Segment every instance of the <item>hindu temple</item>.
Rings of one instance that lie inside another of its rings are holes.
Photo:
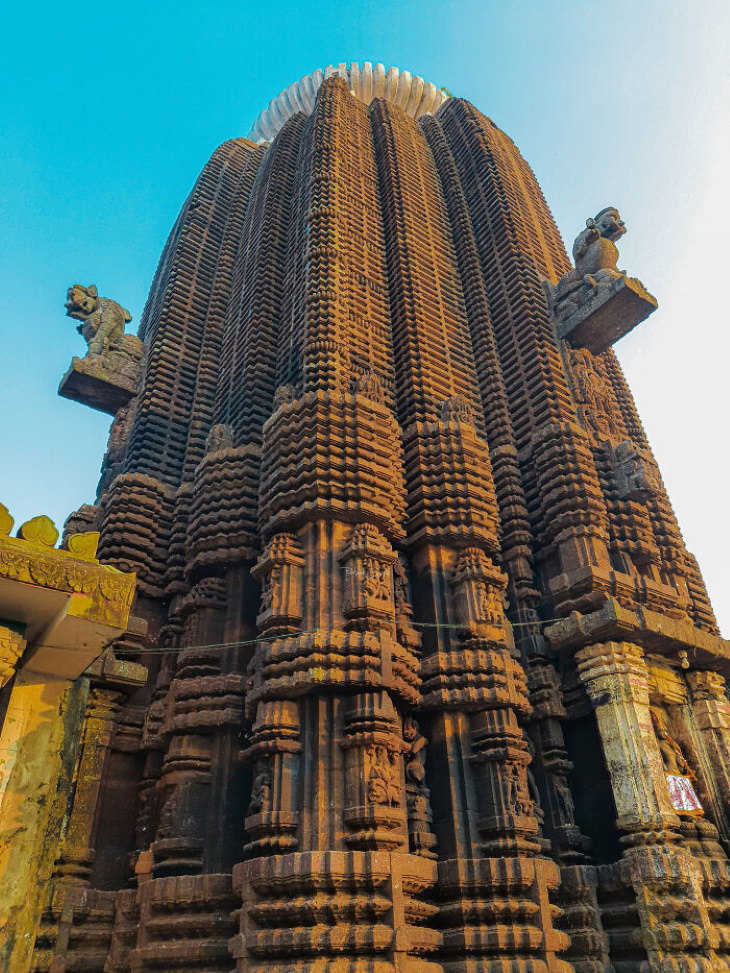
[[[627,228],[613,200],[598,199],[568,256],[536,178],[511,139],[473,105],[407,71],[353,62],[315,71],[275,97],[250,130],[215,149],[171,229],[135,336],[122,294],[104,296],[103,282],[58,283],[81,337],[58,392],[112,417],[98,488],[59,530],[42,514],[13,531],[12,512],[0,511],[0,964],[9,973],[701,973],[730,969],[730,702],[730,645],[720,637],[697,562],[686,547],[613,346],[658,306],[640,279],[619,268],[619,243]]]

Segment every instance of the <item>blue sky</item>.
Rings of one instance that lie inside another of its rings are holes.
[[[60,523],[79,503],[92,501],[110,419],[55,395],[59,379],[84,344],[62,309],[68,284],[90,283],[131,310],[136,328],[163,243],[198,173],[219,142],[246,133],[255,117],[280,90],[312,69],[341,61],[379,61],[415,72],[474,102],[514,139],[535,171],[568,246],[587,218],[609,203],[618,206],[630,229],[621,246],[621,266],[640,278],[659,300],[660,310],[617,346],[689,547],[698,556],[726,636],[730,634],[727,408],[730,315],[727,293],[728,54],[730,4],[713,0],[615,0],[482,0],[363,2],[204,2],[29,3],[6,14],[0,72],[4,139],[0,151],[2,277],[0,416],[0,498],[19,522],[43,511]]]

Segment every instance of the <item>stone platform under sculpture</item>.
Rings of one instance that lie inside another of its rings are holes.
[[[115,302],[99,296],[95,286],[84,287],[75,284],[68,292],[67,315],[81,321],[78,330],[88,342],[88,353],[82,358],[74,356],[70,367],[59,384],[59,394],[63,397],[78,401],[100,411],[114,415],[134,397],[138,389],[144,354],[144,344],[138,337],[124,333],[125,323],[131,321],[131,314]]]

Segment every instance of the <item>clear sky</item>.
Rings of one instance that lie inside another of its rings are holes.
[[[3,137],[0,153],[2,278],[0,401],[0,498],[19,522],[43,511],[60,523],[82,502],[92,502],[110,418],[55,395],[73,354],[83,354],[85,345],[64,313],[65,290],[71,283],[97,284],[100,292],[131,309],[136,327],[163,243],[196,177],[218,143],[246,133],[257,114],[283,88],[313,69],[342,61],[379,61],[415,72],[474,102],[515,140],[538,177],[568,247],[586,219],[608,204],[618,206],[630,230],[621,243],[621,265],[658,297],[660,309],[615,347],[628,377],[690,550],[698,556],[725,635],[730,637],[730,562],[728,424],[730,321],[728,233],[730,3],[725,0],[369,0],[254,2],[247,0],[192,0],[101,3],[25,1],[6,12],[0,61]]]

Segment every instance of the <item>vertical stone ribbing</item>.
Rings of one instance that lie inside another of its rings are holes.
[[[255,555],[258,544],[257,529],[257,502],[262,424],[270,414],[274,392],[275,357],[273,351],[282,326],[284,259],[289,250],[291,192],[303,122],[302,115],[291,119],[275,145],[266,154],[256,176],[237,247],[235,268],[231,284],[221,350],[215,413],[216,428],[209,441],[207,451],[194,471],[194,488],[186,540],[188,569],[194,576]]]
[[[184,224],[171,266],[164,301],[155,325],[145,324],[149,351],[144,386],[135,423],[130,435],[126,469],[131,472],[143,469],[148,474],[174,486],[180,479],[189,429],[189,418],[194,405],[204,328],[209,311],[212,289],[226,225],[242,173],[252,153],[260,157],[254,144],[240,138],[224,144],[214,155],[204,170],[187,205]]]
[[[487,295],[481,270],[477,245],[457,167],[441,127],[436,118],[428,117],[420,121],[432,150],[444,192],[464,294],[478,383],[483,407],[496,492],[500,511],[501,551],[511,584],[510,595],[511,607],[518,612],[533,605],[537,596],[531,562],[530,525],[519,470],[513,427],[497,351]]]
[[[458,217],[458,201],[445,202],[442,187],[452,195],[447,162],[432,125],[426,124],[430,145],[419,126],[385,102],[376,101],[371,109],[379,163],[401,423],[405,426],[405,465],[409,499],[408,542],[414,575],[416,615],[435,626],[425,633],[424,708],[428,712],[435,778],[449,783],[433,792],[435,830],[439,846],[439,925],[443,931],[442,961],[446,972],[491,965],[520,970],[541,961],[558,970],[564,966],[556,957],[568,940],[554,929],[547,901],[559,878],[555,864],[534,857],[538,851],[536,808],[529,794],[527,768],[530,758],[520,722],[529,712],[525,675],[509,645],[502,593],[506,580],[490,558],[499,547],[498,512],[481,409],[472,343],[482,366],[489,367],[488,312],[477,282],[467,277],[466,296],[461,286],[471,253]],[[493,935],[489,896],[512,895],[501,918],[515,924],[513,937]],[[511,429],[499,424],[499,415],[487,419],[502,446]],[[499,387],[485,399],[506,414]],[[510,686],[502,696],[498,685]]]
[[[575,572],[590,566],[607,566],[608,516],[587,438],[577,423],[575,410],[543,288],[543,280],[558,278],[569,266],[554,224],[534,176],[511,142],[500,130],[465,101],[453,100],[443,107],[438,117],[462,176],[462,183],[479,251],[497,346],[509,403],[534,538],[543,549],[543,576],[557,605],[568,604],[562,592],[571,586]]]
[[[138,571],[142,592],[158,597],[165,591],[165,569],[171,568],[171,580],[180,573],[181,542],[175,535],[185,531],[186,505],[178,503],[174,492],[182,480],[187,453],[190,465],[199,457],[211,416],[212,392],[216,381],[223,296],[215,298],[216,280],[223,292],[229,291],[231,266],[230,234],[225,231],[233,210],[234,225],[240,217],[233,202],[245,191],[261,154],[253,144],[241,138],[222,145],[199,178],[168,245],[172,251],[161,260],[157,288],[148,300],[142,330],[149,349],[142,391],[128,420],[129,438],[121,473],[110,485],[101,502],[102,536],[99,550],[104,559]]]
[[[507,136],[466,102],[453,98],[441,111],[438,117],[459,168],[477,242],[517,440],[520,449],[526,444],[532,431],[547,422],[574,419],[574,410],[542,288],[542,278],[555,280],[570,267],[548,209],[532,173]]]
[[[377,148],[384,221],[398,398],[398,415],[402,426],[438,418],[441,402],[455,395],[463,395],[481,422],[481,404],[476,396],[473,360],[466,327],[466,315],[442,193],[432,157],[419,126],[389,103],[377,99],[371,109],[373,129]]]
[[[236,270],[231,288],[217,397],[216,421],[233,426],[235,446],[250,441],[259,442],[261,426],[270,414],[274,390],[274,349],[284,324],[284,288],[285,262],[291,250],[291,203],[304,117],[299,114],[291,119],[265,157],[257,177],[239,242]]]
[[[402,710],[419,701],[417,663],[412,641],[399,639],[396,612],[393,541],[402,538],[405,511],[400,432],[391,410],[393,377],[372,140],[366,112],[339,78],[324,81],[300,142],[291,211],[292,232],[286,278],[285,326],[278,338],[278,372],[282,382],[263,430],[258,524],[266,545],[252,572],[263,587],[258,623],[262,637],[251,664],[247,711],[253,726],[243,758],[252,766],[253,786],[246,818],[246,860],[234,869],[234,886],[242,893],[241,932],[232,945],[241,972],[307,968],[314,954],[320,963],[364,968],[441,970],[423,957],[438,946],[438,933],[421,925],[435,910],[419,897],[435,881],[435,867],[428,857],[409,853],[410,792],[406,790],[406,757],[411,751]]]

